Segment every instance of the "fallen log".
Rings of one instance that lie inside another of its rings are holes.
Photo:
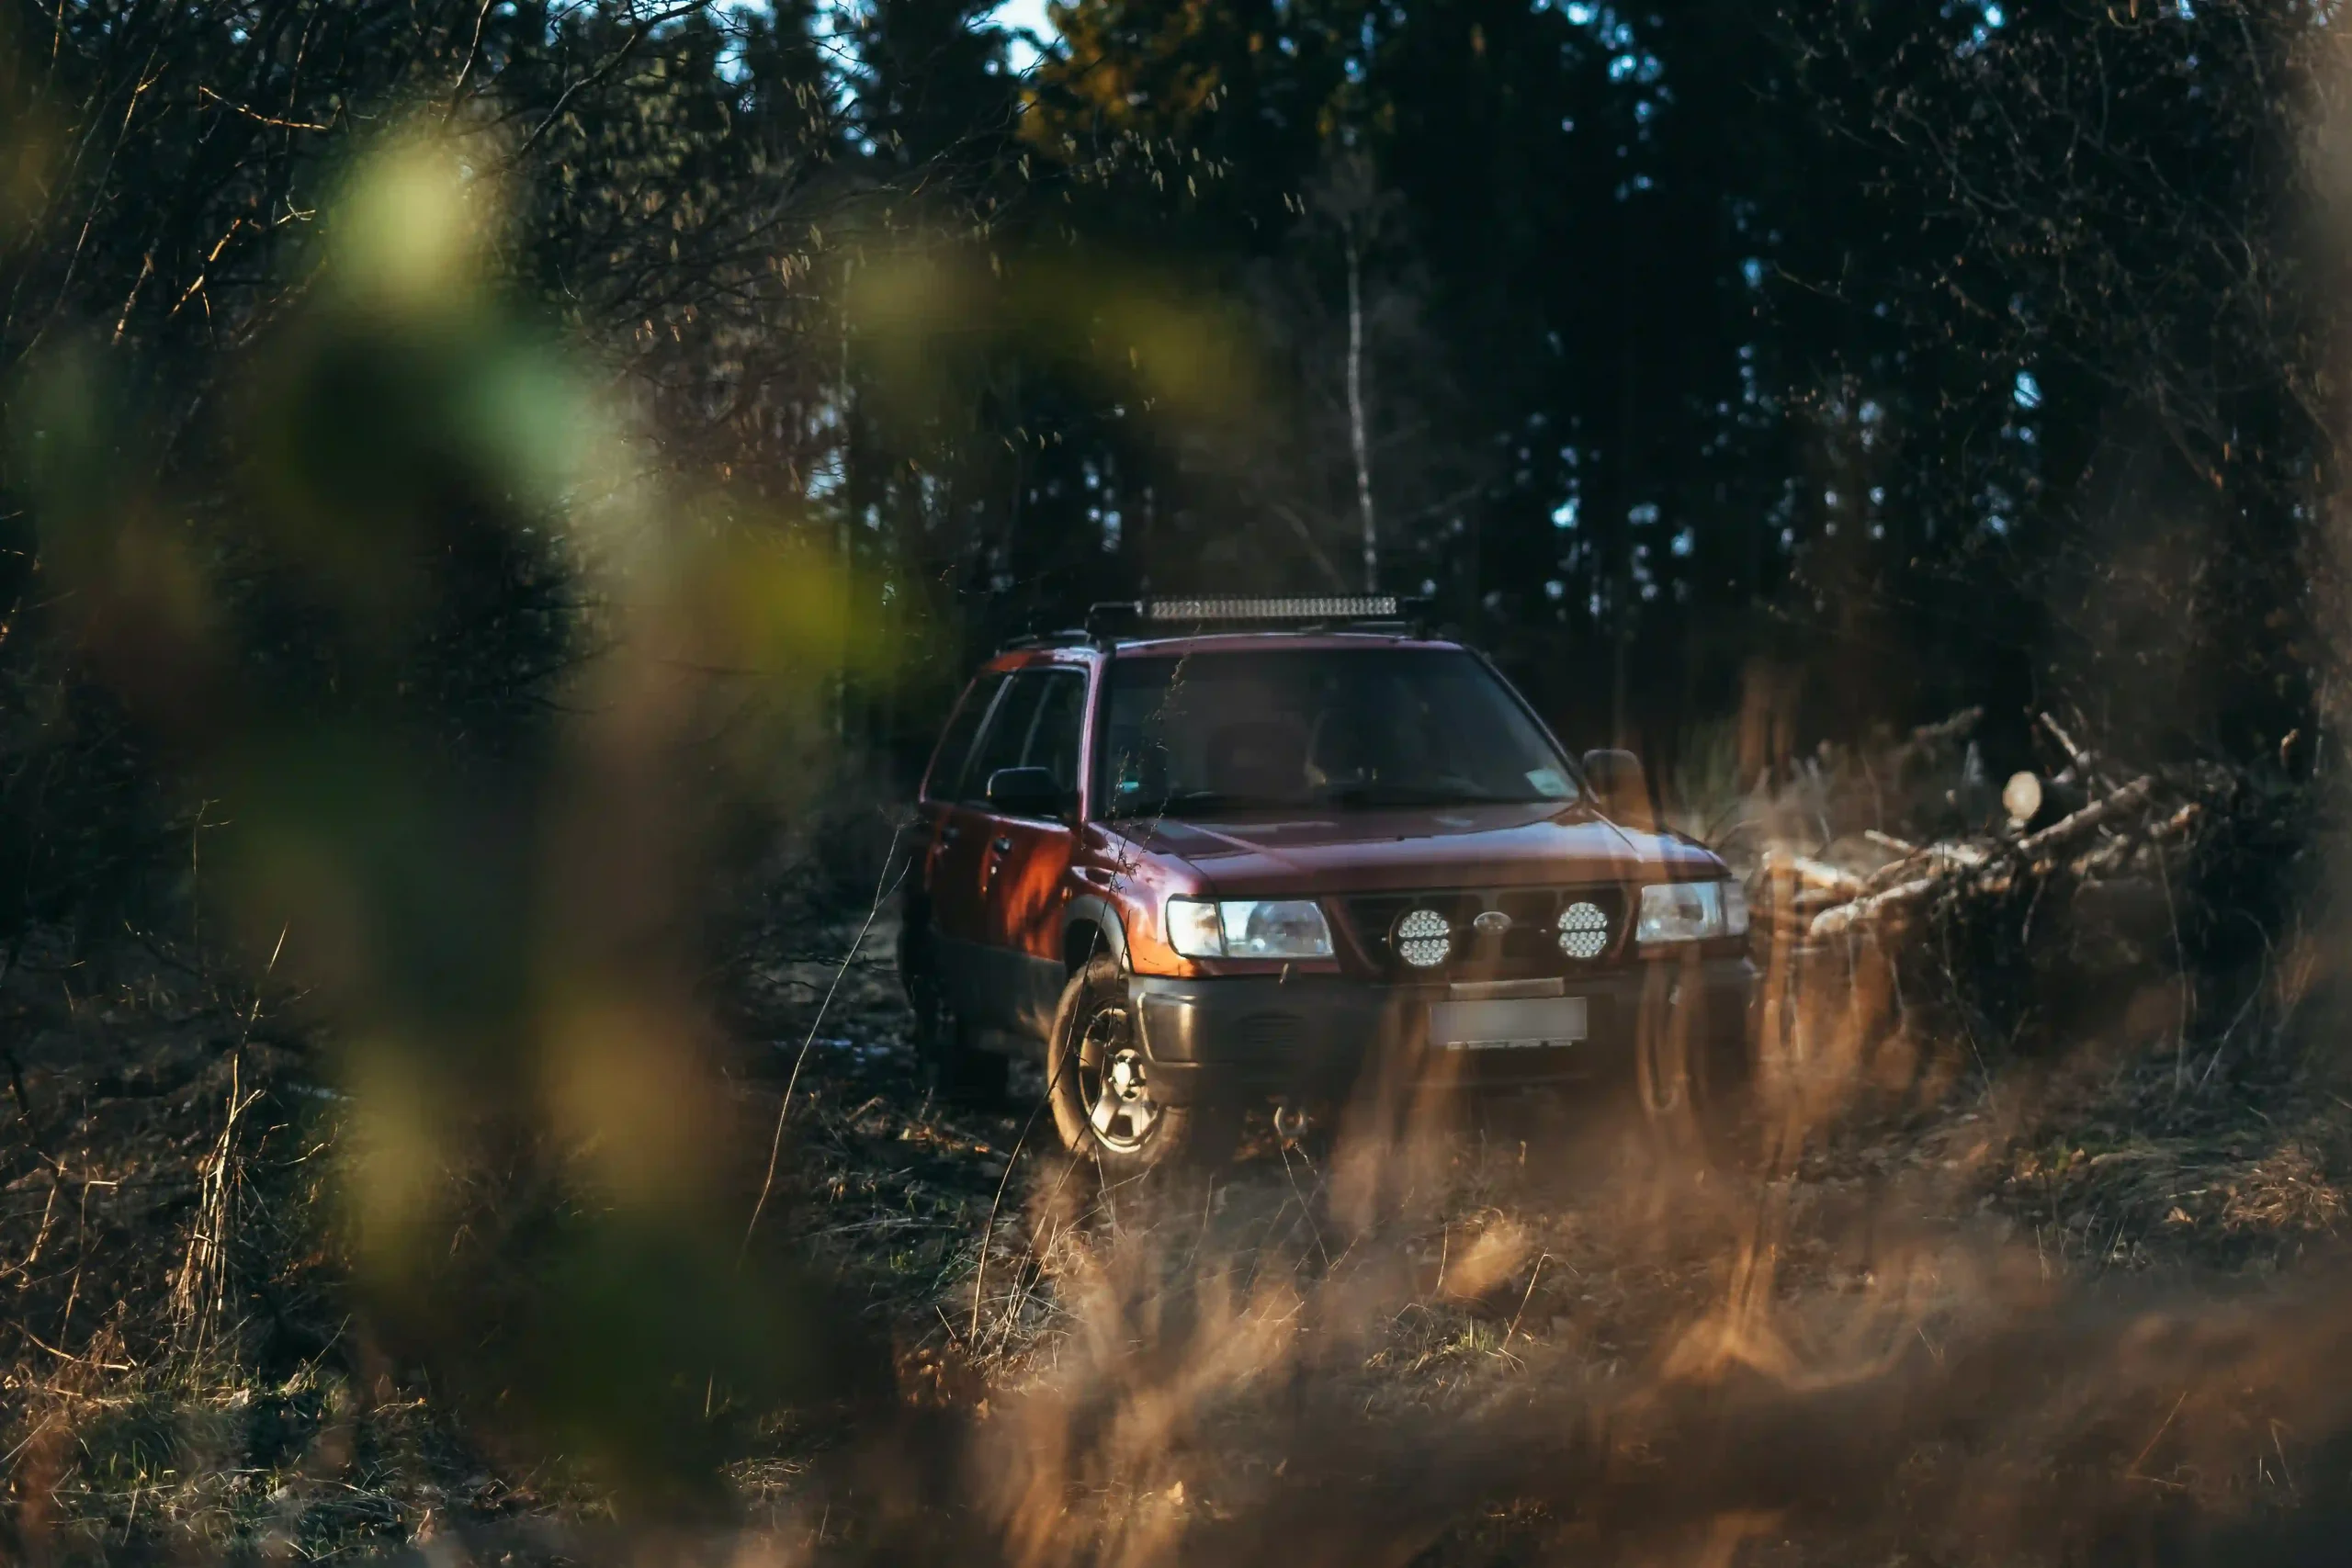
[[[2030,863],[2059,845],[2078,837],[2109,819],[2143,803],[2154,787],[2154,778],[2144,775],[2020,840],[2016,847],[2016,857]]]
[[[1948,878],[1934,874],[1902,884],[1817,913],[1807,931],[1810,937],[1816,940],[1846,931],[1858,924],[1875,919],[1889,909],[1923,899],[1943,886]]]
[[[2039,778],[2030,771],[2021,771],[2012,774],[2001,792],[2002,804],[2012,822],[2021,827],[2031,822],[2041,812],[2044,797],[2043,787]]]
[[[1861,876],[1818,860],[1775,849],[1766,852],[1765,867],[1768,874],[1787,875],[1806,888],[1829,893],[1842,898],[1860,897],[1867,890]]]
[[[2144,775],[2017,842],[1997,858],[1974,845],[1936,843],[1863,879],[1870,891],[1815,915],[1807,931],[1814,940],[1836,935],[1947,890],[1992,895],[2009,890],[2019,874],[2046,874],[2053,866],[2048,856],[2144,802],[2154,786],[2153,777]],[[2186,807],[2164,826],[2186,826],[2193,812]]]
[[[1864,879],[1864,893],[1874,893],[1921,874],[1938,875],[1976,868],[1985,863],[1988,852],[1976,845],[1947,841],[1912,850],[1908,855],[1879,868]]]
[[[2070,873],[2080,879],[2105,874],[2121,864],[2136,850],[2177,837],[2187,830],[2202,810],[2200,803],[2190,802],[2147,829],[2143,835],[2120,838],[2076,858],[2069,867]]]

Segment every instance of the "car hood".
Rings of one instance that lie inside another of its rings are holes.
[[[1288,891],[1355,892],[1447,886],[1484,887],[1705,876],[1723,864],[1712,852],[1679,836],[1630,829],[1580,807],[1533,803],[1341,813],[1248,816],[1124,825],[1140,848],[1189,863],[1220,895],[1243,897]]]

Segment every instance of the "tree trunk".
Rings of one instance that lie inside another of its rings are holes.
[[[1363,384],[1363,334],[1360,254],[1352,237],[1346,243],[1349,324],[1347,393],[1358,505],[1360,513],[1364,591],[1369,593],[1378,591],[1378,551],[1376,521],[1369,459],[1369,440]]]

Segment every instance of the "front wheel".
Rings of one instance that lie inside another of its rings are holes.
[[[1069,978],[1057,1010],[1047,1061],[1049,1101],[1059,1135],[1070,1152],[1094,1160],[1108,1180],[1125,1179],[1181,1160],[1214,1164],[1230,1157],[1238,1134],[1238,1116],[1221,1107],[1170,1105],[1158,1096],[1124,976],[1114,957],[1099,953]]]
[[[1745,1156],[1743,1135],[1753,1071],[1744,1036],[1724,1033],[1718,1021],[1708,1019],[1703,994],[1694,992],[1687,998],[1662,968],[1651,976],[1636,1037],[1633,1089],[1641,1114],[1663,1150],[1706,1164],[1737,1165]]]

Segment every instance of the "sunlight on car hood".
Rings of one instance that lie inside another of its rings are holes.
[[[1260,883],[1311,884],[1336,890],[1448,883],[1523,885],[1641,877],[1669,866],[1685,875],[1720,863],[1709,852],[1678,838],[1630,829],[1584,810],[1526,803],[1285,816],[1260,815],[1125,825],[1143,848],[1186,861],[1227,890]]]

